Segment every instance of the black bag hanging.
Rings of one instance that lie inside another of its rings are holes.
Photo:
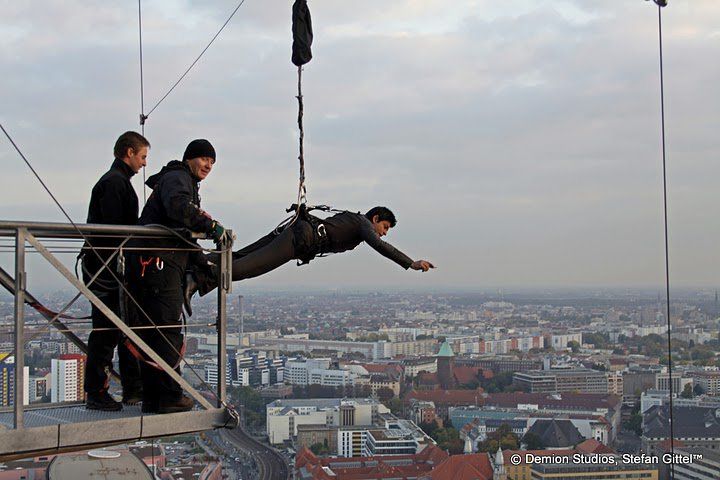
[[[309,9],[307,5],[307,0],[295,0],[293,5],[292,24],[293,41],[292,48],[292,63],[299,67],[309,62],[312,58],[311,45],[313,40],[312,23]]]

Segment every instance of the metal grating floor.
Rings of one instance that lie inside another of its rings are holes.
[[[115,412],[110,412],[86,409],[83,403],[78,405],[49,406],[42,408],[37,408],[29,409],[24,411],[24,427],[29,428],[61,424],[65,424],[87,422],[94,422],[102,420],[106,420],[144,416],[149,416],[154,414],[142,414],[140,405],[128,406],[123,406],[123,410]],[[0,412],[0,426],[10,429],[13,429],[13,411],[7,412]]]

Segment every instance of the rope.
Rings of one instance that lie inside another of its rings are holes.
[[[1,123],[0,128],[20,156],[54,202],[78,233],[87,243],[89,248],[97,257],[102,262],[100,254],[92,245],[86,237],[59,202],[36,171]],[[153,326],[157,326],[147,313],[139,304],[116,274],[112,269],[107,269],[122,290],[134,304],[138,310]],[[227,403],[220,399],[213,389],[209,385],[192,367],[188,361],[183,358],[190,371],[197,377],[201,384],[207,388],[220,404],[228,408]],[[181,357],[180,353],[160,329],[158,332],[172,350]],[[108,266],[105,262],[104,267]],[[101,268],[98,273],[103,270]]]
[[[298,66],[298,93],[297,97],[298,103],[298,117],[297,121],[299,129],[299,176],[298,199],[297,203],[299,212],[301,204],[305,204],[307,199],[306,198],[305,174],[304,151],[304,135],[303,120],[304,108],[302,90],[302,66]]]
[[[144,85],[143,62],[143,52],[142,29],[142,17],[141,0],[138,0],[138,20],[139,42],[139,58],[140,80],[140,123],[142,136],[145,137],[145,123],[146,117],[144,113]],[[146,193],[146,167],[143,165],[143,201],[147,202]]]
[[[144,117],[146,120],[155,110],[170,94],[179,84],[196,64],[214,42],[230,21],[239,9],[245,2],[245,0],[241,0],[225,22],[202,51],[187,69],[165,94],[149,111]]]
[[[669,419],[671,462],[670,461],[671,474],[671,478],[674,478],[674,467],[675,463],[674,448],[673,394],[673,379],[672,368],[673,370],[671,343],[670,298],[669,248],[668,219],[668,200],[667,187],[666,154],[665,119],[664,96],[664,80],[662,34],[662,7],[667,5],[667,0],[654,0],[658,8],[658,29],[659,51],[660,86],[661,126],[662,150],[663,194],[664,236],[665,258],[665,270],[667,322],[667,338],[668,360],[669,384]]]

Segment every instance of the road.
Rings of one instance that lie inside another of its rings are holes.
[[[250,437],[241,427],[230,430],[221,430],[220,434],[223,438],[239,448],[245,451],[255,459],[258,467],[260,480],[283,480],[289,478],[289,469],[285,459],[276,451],[270,447]]]

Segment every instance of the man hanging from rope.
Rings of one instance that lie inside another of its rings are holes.
[[[315,257],[331,253],[339,253],[354,249],[363,241],[382,255],[406,269],[411,269],[425,272],[436,267],[428,261],[412,259],[382,239],[397,222],[394,214],[390,209],[380,206],[372,208],[365,214],[343,211],[333,216],[322,219],[308,213],[302,205],[297,218],[280,232],[274,231],[253,243],[233,253],[232,280],[238,281],[263,275],[294,259],[302,264],[307,263]],[[188,272],[186,276],[185,299],[186,310],[191,314],[190,299],[195,292],[199,290],[201,297],[217,287],[217,267],[219,263],[215,254],[210,254],[207,259],[212,263],[214,275],[207,275],[207,270]]]

